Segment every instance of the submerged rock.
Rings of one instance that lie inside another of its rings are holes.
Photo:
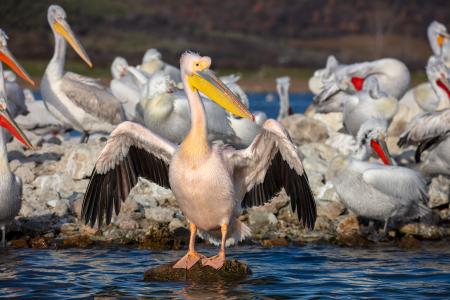
[[[243,280],[252,273],[250,269],[246,263],[243,263],[236,260],[227,260],[221,269],[216,270],[208,266],[203,268],[200,261],[189,270],[181,269],[174,269],[173,266],[175,262],[149,269],[145,271],[144,278],[145,281],[187,281],[210,282],[226,282],[239,281]]]

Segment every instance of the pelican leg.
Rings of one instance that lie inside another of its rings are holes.
[[[82,136],[81,137],[80,144],[87,143],[89,139],[90,135],[88,132],[83,132]]]
[[[215,269],[219,269],[224,265],[225,261],[225,247],[228,230],[228,225],[225,224],[221,226],[221,235],[222,233],[221,247],[220,252],[216,255],[212,257],[202,259],[202,262],[203,266],[210,266],[214,268]]]
[[[6,230],[4,225],[1,226],[2,234],[2,238],[1,243],[3,248],[7,247],[6,246]]]
[[[197,228],[195,224],[191,223],[189,223],[190,231],[190,236],[188,253],[177,262],[173,267],[174,268],[189,269],[193,266],[201,259],[205,258],[205,256],[198,253],[195,249],[195,241],[197,230]]]
[[[388,233],[388,229],[389,221],[391,219],[387,218],[385,221],[383,232],[383,236],[386,237]]]

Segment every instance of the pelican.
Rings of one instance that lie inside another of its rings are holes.
[[[434,56],[440,56],[449,68],[450,66],[450,36],[447,31],[447,28],[442,24],[434,20],[428,27],[427,32],[428,39]]]
[[[398,144],[401,147],[408,145],[418,145],[416,152],[416,162],[420,164],[418,169],[428,175],[444,174],[445,175],[450,176],[450,108],[442,110],[424,114],[416,117],[409,123],[405,132],[400,137]],[[428,149],[428,154],[423,162],[421,158],[422,153]]]
[[[6,231],[5,227],[13,220],[18,213],[21,207],[22,187],[22,183],[20,177],[16,176],[11,170],[8,162],[4,128],[21,142],[28,148],[33,148],[28,139],[12,118],[8,111],[7,106],[6,94],[2,63],[0,63],[0,126],[4,127],[0,129],[0,174],[1,178],[0,193],[0,227],[2,231],[2,238],[1,242],[3,247],[7,246],[5,237]],[[26,72],[18,63],[10,53],[7,48],[6,39],[6,34],[0,29],[0,61],[4,62],[16,72],[20,76],[27,81],[31,83],[33,82]]]
[[[369,119],[374,118],[381,118],[385,119],[389,122],[391,121],[398,109],[398,101],[393,97],[387,95],[380,90],[377,79],[373,77],[366,79],[362,90],[349,97],[347,101],[344,103],[343,120],[345,130],[356,138],[356,136],[362,124]]]
[[[90,134],[97,132],[111,132],[115,126],[125,120],[125,118],[121,104],[117,99],[94,79],[69,72],[64,73],[65,54],[67,45],[66,40],[89,67],[93,66],[84,49],[75,37],[69,25],[66,21],[66,13],[59,5],[51,5],[48,9],[47,19],[54,35],[55,41],[55,49],[54,54],[47,67],[41,82],[41,92],[47,108],[52,114],[66,126],[73,128],[83,133],[82,142],[87,142]]]
[[[346,207],[355,214],[373,220],[384,221],[384,235],[386,235],[390,221],[405,221],[421,217],[430,212],[429,208],[423,204],[427,199],[426,183],[421,174],[415,171],[404,167],[383,165],[379,164],[360,161],[350,157],[338,156],[331,161],[327,174],[327,177],[335,187],[340,198]]]
[[[246,147],[251,144],[254,139],[261,131],[261,127],[267,119],[267,115],[261,111],[252,111],[255,118],[254,121],[244,118],[235,117],[231,113],[229,116],[230,125],[235,133],[235,134],[239,139],[238,145]],[[228,88],[232,91],[247,108],[250,109],[250,103],[248,97],[241,87],[236,82],[241,78],[236,75],[229,75],[220,77],[221,81],[223,81]]]
[[[414,88],[407,93],[399,102],[399,108],[398,112],[393,119],[391,126],[389,129],[389,134],[393,136],[399,136],[405,129],[407,124],[417,115],[426,112],[432,112],[436,110],[441,110],[450,106],[450,84],[449,80],[450,72],[441,57],[435,56],[431,56],[428,61],[426,68],[426,73],[429,81]]]
[[[143,57],[142,64],[137,68],[143,71],[150,75],[151,75],[158,71],[163,71],[167,75],[168,75],[171,80],[178,84],[181,80],[180,70],[177,68],[162,61],[162,56],[160,52],[156,49],[150,47],[145,53]]]
[[[362,89],[367,79],[375,77],[378,81],[379,89],[384,93],[397,99],[400,99],[406,91],[410,82],[410,74],[405,64],[398,60],[390,58],[385,58],[374,61],[358,63],[348,65],[338,68],[328,77],[324,79],[322,91],[314,97],[314,104],[318,111],[322,111],[321,108],[323,106],[327,107],[331,105],[327,102],[336,102],[335,97],[338,97],[338,103],[330,106],[337,109],[343,108],[342,104],[346,99],[342,99],[340,94],[349,95],[354,94]],[[331,108],[328,108],[326,112],[331,112]]]
[[[110,88],[113,95],[118,99],[123,101],[122,105],[128,120],[134,120],[136,117],[136,112],[137,106],[141,98],[143,85],[141,85],[129,71],[130,67],[125,59],[121,57],[116,57],[113,62],[111,66],[111,73],[113,78],[110,83]]]
[[[0,72],[3,82],[3,89],[5,94],[5,98],[7,101],[9,113],[11,114],[13,118],[21,114],[27,114],[27,108],[25,104],[25,98],[23,90],[16,81],[16,77],[14,73],[8,70]],[[9,51],[7,47],[7,43],[8,37],[4,31],[0,28],[0,59],[4,62],[15,72],[23,79],[30,84],[34,86],[34,82],[26,72],[16,61],[13,55]]]
[[[276,86],[280,102],[279,114],[278,115],[277,120],[280,120],[292,114],[292,108],[290,107],[289,98],[289,94],[290,78],[287,76],[283,76],[285,77],[280,77],[276,79]]]
[[[12,117],[14,118],[20,115],[27,115],[29,111],[28,110],[25,99],[24,89],[17,83],[16,79],[16,75],[11,71],[5,69],[3,75],[5,82],[5,87],[8,104],[8,109]]]
[[[396,162],[392,159],[390,155],[386,144],[387,128],[388,127],[387,120],[383,118],[370,118],[361,125],[359,130],[356,136],[356,145],[357,147],[353,157],[357,159],[363,161],[367,161],[375,152],[385,165],[396,165]]]
[[[25,116],[21,115],[17,116],[15,119],[17,123],[21,128],[31,131],[36,134],[42,136],[48,134],[52,134],[56,133],[63,132],[71,128],[67,128],[47,110],[43,101],[38,101],[34,100],[28,101],[27,99],[26,104],[28,109],[30,113]]]
[[[104,220],[109,224],[114,210],[118,214],[122,203],[128,195],[130,190],[136,183],[139,176],[143,176],[164,187],[171,188],[183,213],[189,222],[190,234],[189,248],[187,254],[176,263],[173,267],[189,269],[200,260],[204,266],[210,266],[216,269],[221,268],[225,261],[225,246],[241,240],[250,234],[249,228],[237,219],[243,207],[259,206],[269,201],[283,188],[290,197],[292,207],[305,227],[313,228],[316,216],[315,202],[303,167],[296,149],[285,130],[274,120],[268,120],[264,123],[262,131],[247,149],[236,150],[229,146],[219,143],[211,145],[207,138],[208,132],[204,104],[198,92],[201,92],[230,112],[244,118],[253,119],[252,115],[230,90],[209,71],[211,58],[185,51],[180,60],[181,77],[188,100],[192,121],[189,133],[179,146],[172,143],[137,124],[126,122],[118,126],[112,133],[96,164],[85,195],[82,208],[82,218],[93,227],[96,222],[100,227]],[[217,256],[207,258],[195,251],[195,239],[197,234],[215,244],[220,244],[220,250]]]
[[[141,118],[146,127],[162,137],[174,143],[179,144],[183,141],[189,132],[191,125],[189,102],[184,91],[174,91],[174,83],[170,80],[168,75],[160,71],[154,74],[149,81],[146,95],[141,99],[140,106]],[[239,144],[241,143],[236,137],[234,132],[229,123],[226,111],[216,104],[203,98],[203,104],[206,114],[208,125],[208,138],[210,141],[217,140],[222,140]]]

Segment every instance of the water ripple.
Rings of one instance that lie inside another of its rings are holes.
[[[250,246],[242,246],[229,249],[229,255],[249,263],[254,273],[250,278],[240,283],[233,284],[217,283],[213,284],[150,282],[143,282],[143,272],[149,267],[174,260],[183,255],[183,251],[153,251],[130,249],[89,249],[51,250],[34,250],[28,249],[3,251],[0,256],[0,297],[14,298],[79,299],[97,297],[137,298],[144,297],[187,299],[296,299],[300,297],[328,299],[337,298],[402,298],[439,297],[446,298],[450,292],[450,252],[446,249],[432,249],[412,251],[406,251],[395,248],[357,249],[311,245],[302,247],[284,247],[268,249]],[[208,255],[212,255],[218,249],[205,247],[200,250]]]

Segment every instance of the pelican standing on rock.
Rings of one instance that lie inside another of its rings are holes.
[[[55,49],[54,54],[47,67],[41,82],[41,92],[47,108],[52,114],[66,126],[71,127],[83,133],[82,142],[87,142],[90,134],[98,132],[111,132],[117,124],[123,122],[125,118],[121,103],[104,87],[99,84],[97,80],[70,72],[64,72],[65,57],[67,45],[66,40],[82,59],[92,68],[92,64],[84,49],[75,37],[69,25],[66,21],[66,13],[60,6],[52,5],[48,9],[47,19],[54,35],[55,41]]]
[[[450,108],[448,108],[443,110],[425,114],[417,117],[408,124],[407,129],[400,137],[398,144],[401,147],[408,145],[418,145],[415,157],[417,163],[420,163],[418,169],[422,172],[428,175],[433,175],[442,174],[450,176]],[[422,163],[422,153],[427,150],[430,151]]]
[[[204,266],[210,266],[216,269],[221,268],[225,261],[225,246],[241,240],[250,234],[249,228],[237,219],[243,207],[259,206],[269,201],[284,188],[291,201],[292,207],[305,227],[313,228],[316,217],[316,206],[306,175],[296,149],[285,130],[274,120],[268,120],[264,123],[262,131],[248,148],[241,150],[235,150],[229,146],[218,143],[212,145],[208,143],[207,121],[203,102],[198,94],[201,92],[230,112],[244,118],[253,119],[252,115],[230,90],[209,71],[211,58],[187,52],[180,59],[181,75],[191,114],[191,129],[179,147],[137,124],[126,122],[113,131],[95,166],[82,206],[82,218],[92,226],[97,222],[100,227],[105,219],[109,225],[114,210],[118,214],[122,203],[127,197],[131,188],[137,183],[137,177],[143,176],[160,185],[172,189],[181,209],[188,221],[191,234],[188,253],[174,265],[174,268],[190,268],[200,260]],[[219,254],[210,258],[206,258],[195,250],[195,239],[197,234],[213,243],[221,245]]]
[[[384,221],[384,234],[386,235],[390,221],[405,221],[424,216],[431,211],[424,203],[427,199],[426,183],[421,174],[413,170],[407,168],[396,166],[389,166],[373,163],[363,162],[352,158],[339,156],[333,159],[327,172],[327,177],[335,187],[340,198],[348,209],[357,215],[373,220]]]
[[[7,154],[6,144],[4,134],[4,127],[15,137],[28,148],[33,148],[28,139],[9,114],[7,107],[5,84],[3,74],[3,67],[0,61],[0,125],[2,128],[0,128],[0,176],[1,180],[0,189],[0,228],[2,232],[2,236],[1,243],[3,247],[7,246],[5,237],[6,231],[5,227],[11,222],[20,211],[22,198],[22,183],[20,177],[16,176],[10,169]],[[6,34],[0,29],[0,60],[4,62],[14,70],[20,76],[27,81],[33,83],[31,79],[10,53],[6,47]]]

